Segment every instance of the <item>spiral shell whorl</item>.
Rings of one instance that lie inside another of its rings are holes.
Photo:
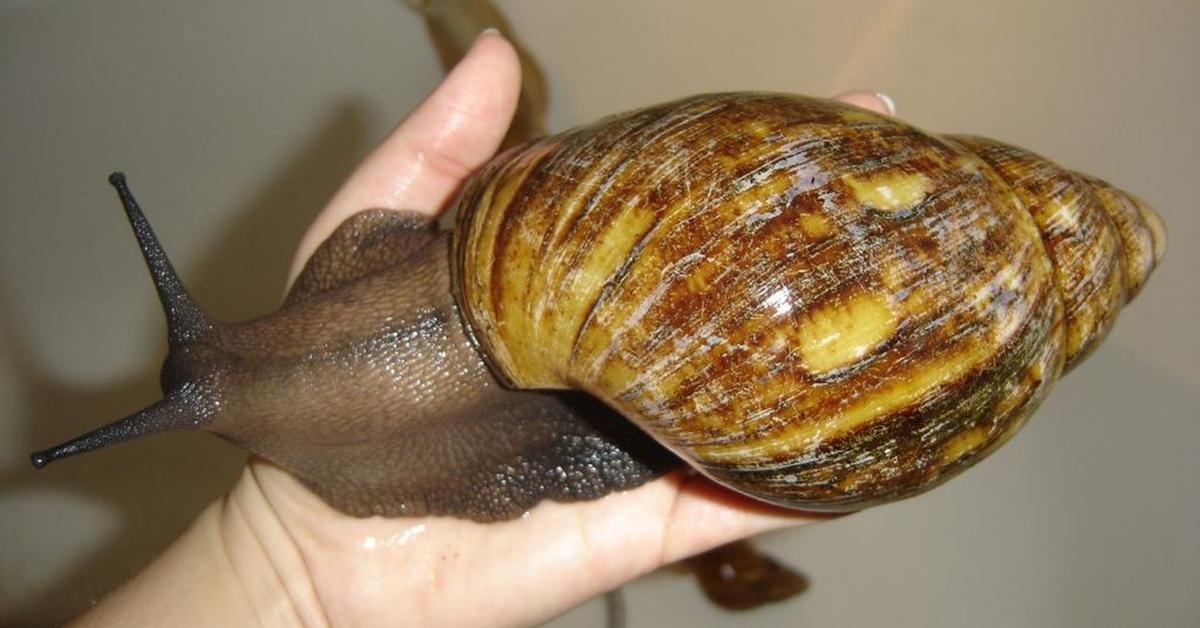
[[[1067,369],[1077,364],[1093,350],[1110,330],[1122,306],[1136,295],[1164,252],[1165,238],[1161,221],[1151,208],[1132,195],[1093,177],[1067,170],[1042,157],[1024,149],[985,138],[953,136],[949,139],[979,156],[993,168],[1017,194],[1037,224],[1055,269],[1055,281],[1065,306],[1067,342]]]
[[[454,260],[460,307],[478,343],[498,373],[519,388],[582,388],[612,405],[712,478],[768,502],[812,510],[848,510],[921,492],[976,461],[1015,433],[1061,373],[1067,354],[1063,302],[1038,224],[996,169],[955,141],[931,136],[888,118],[832,102],[763,93],[700,96],[616,117],[505,153],[474,177],[460,197]]]

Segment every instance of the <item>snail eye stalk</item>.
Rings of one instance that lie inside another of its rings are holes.
[[[152,278],[167,320],[169,341],[172,348],[196,339],[212,326],[208,317],[187,292],[129,188],[123,173],[117,172],[109,176],[109,181],[117,191]]]

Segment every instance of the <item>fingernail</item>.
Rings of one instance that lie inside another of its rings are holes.
[[[499,35],[500,33],[498,29],[494,27],[490,27],[481,31],[477,37],[481,38],[482,37],[490,35]]]
[[[896,112],[896,107],[892,98],[883,92],[875,92],[875,96],[881,100],[885,105],[890,115],[894,116]]]

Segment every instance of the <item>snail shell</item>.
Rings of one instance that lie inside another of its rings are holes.
[[[1089,353],[1110,329],[1121,306],[1136,294],[1162,254],[1165,240],[1160,219],[1141,201],[1098,180],[1071,172],[1025,150],[982,138],[930,135],[893,119],[839,103],[782,95],[737,93],[696,97],[619,116],[508,151],[472,178],[460,197],[452,261],[457,301],[471,334],[499,378],[517,388],[586,390],[629,417],[648,433],[716,481],[768,502],[807,510],[850,510],[922,492],[976,462],[1014,435],[1063,372]]]

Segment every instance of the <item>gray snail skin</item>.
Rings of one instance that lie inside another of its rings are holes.
[[[983,138],[927,134],[892,118],[831,101],[777,94],[735,93],[698,96],[617,116],[507,150],[471,177],[457,201],[458,224],[451,234],[414,213],[368,210],[348,219],[313,255],[278,312],[234,324],[212,320],[188,296],[120,175],[112,175],[167,314],[170,348],[162,372],[163,400],[117,422],[32,456],[34,465],[170,428],[212,431],[293,473],[329,504],[354,516],[446,515],[484,521],[514,518],[543,500],[580,501],[635,487],[683,462],[728,487],[771,504],[808,511],[850,511],[924,492],[981,459],[1015,434],[1061,375],[1089,354],[1110,330],[1121,307],[1136,295],[1163,254],[1166,239],[1159,216],[1134,196],[1018,148]]]

